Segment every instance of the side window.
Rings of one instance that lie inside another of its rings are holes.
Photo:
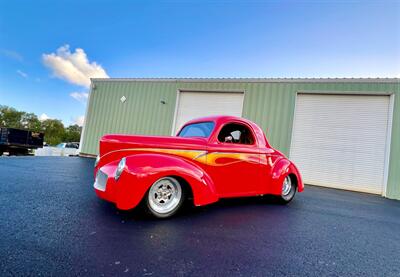
[[[233,123],[224,126],[221,130],[218,136],[218,140],[221,142],[229,143],[242,144],[246,144],[250,145],[254,143],[254,139],[251,131],[248,127],[241,124]]]
[[[66,146],[66,148],[72,148],[77,149],[80,147],[75,143],[67,143]]]

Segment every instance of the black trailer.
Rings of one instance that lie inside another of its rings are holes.
[[[43,147],[44,133],[26,130],[11,128],[0,127],[0,157],[4,152],[8,152],[10,156],[11,155],[28,155],[30,149],[35,149]]]

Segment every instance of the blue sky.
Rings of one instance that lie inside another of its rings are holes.
[[[67,125],[81,119],[85,112],[88,76],[133,77],[400,77],[400,1],[163,1],[0,1],[0,104],[62,120]]]

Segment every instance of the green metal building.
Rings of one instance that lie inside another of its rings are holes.
[[[298,165],[306,183],[323,186],[379,194],[389,198],[400,199],[400,79],[268,79],[264,78],[214,79],[93,79],[85,118],[80,153],[84,156],[93,156],[98,154],[98,142],[101,136],[107,133],[166,135],[173,135],[184,122],[195,117],[217,114],[225,114],[241,116],[257,123],[265,132],[270,143],[291,158]]]

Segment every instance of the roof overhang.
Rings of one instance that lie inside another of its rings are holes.
[[[209,82],[222,83],[396,83],[400,84],[400,78],[91,78],[91,82],[117,82],[121,81],[126,82],[180,82],[195,83],[204,82],[211,83]]]

